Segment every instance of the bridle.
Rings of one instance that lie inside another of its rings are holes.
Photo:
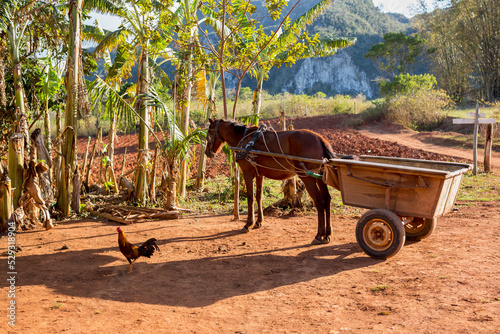
[[[218,129],[220,120],[216,120],[215,123],[215,128],[213,129],[209,129],[207,132],[207,146],[206,151],[211,153],[212,154],[216,153],[214,152],[213,151],[213,147],[216,139],[223,141],[221,137],[219,135]]]

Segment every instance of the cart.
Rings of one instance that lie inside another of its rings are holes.
[[[406,239],[413,240],[421,240],[431,235],[436,226],[437,218],[452,210],[456,199],[463,174],[472,169],[469,164],[387,157],[361,156],[359,160],[335,159],[325,164],[325,171],[323,175],[324,182],[341,191],[343,204],[369,209],[359,220],[356,227],[356,240],[366,254],[374,258],[384,259],[396,255],[402,248]]]
[[[356,227],[356,240],[365,253],[374,258],[383,259],[396,255],[402,248],[406,240],[421,240],[431,235],[436,226],[437,218],[452,210],[455,202],[463,175],[472,168],[470,164],[375,156],[360,156],[359,160],[347,159],[333,159],[326,162],[319,160],[261,151],[230,147],[234,151],[244,151],[252,156],[264,155],[320,164],[324,164],[324,173],[321,177],[326,184],[340,190],[344,205],[370,209],[359,220]]]

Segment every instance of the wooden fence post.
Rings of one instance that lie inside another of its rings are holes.
[[[479,124],[488,124],[490,125],[495,123],[497,119],[483,119],[487,115],[484,113],[479,113],[479,106],[476,102],[476,108],[475,113],[467,113],[467,117],[475,117],[472,119],[453,119],[453,124],[474,124],[473,151],[473,175],[477,175],[477,141]],[[485,172],[486,170],[486,146],[485,148]],[[491,148],[490,150],[490,156],[491,154]]]
[[[484,171],[487,172],[491,172],[491,156],[492,146],[493,128],[493,124],[487,124],[485,145],[484,150]]]
[[[477,102],[476,101],[476,106],[474,126],[473,145],[473,175],[477,175],[477,145],[479,122],[479,106]]]

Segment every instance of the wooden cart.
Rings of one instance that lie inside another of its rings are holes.
[[[406,238],[413,240],[420,240],[426,238],[434,231],[438,217],[452,210],[454,205],[463,174],[470,170],[471,166],[467,164],[413,159],[367,156],[361,156],[359,160],[336,159],[326,164],[323,179],[327,184],[340,190],[344,204],[369,209],[358,221],[356,229],[356,235],[357,241],[365,253],[374,258],[387,258],[395,255],[402,249]]]
[[[356,229],[357,241],[365,253],[374,258],[384,259],[396,255],[402,248],[406,240],[421,240],[431,235],[436,226],[437,218],[453,209],[463,175],[473,167],[469,164],[388,157],[360,156],[359,160],[345,159],[334,159],[327,162],[320,160],[304,158],[269,152],[230,147],[234,151],[244,151],[251,155],[263,155],[320,164],[324,165],[323,181],[341,192],[343,203],[347,205],[369,209],[358,221]]]

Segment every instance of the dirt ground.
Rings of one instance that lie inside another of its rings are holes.
[[[355,227],[359,216],[333,214],[334,237],[329,245],[310,245],[316,231],[316,215],[267,217],[262,228],[246,234],[239,233],[244,222],[235,222],[230,215],[188,214],[178,220],[150,221],[123,227],[130,242],[138,243],[155,236],[161,250],[150,259],[141,258],[134,264],[132,273],[128,273],[128,264],[117,248],[117,223],[93,218],[61,222],[50,231],[38,230],[17,233],[16,243],[23,248],[16,256],[15,300],[16,304],[15,327],[10,326],[4,312],[11,300],[6,282],[8,269],[2,270],[0,300],[1,313],[0,332],[39,333],[115,333],[138,332],[177,333],[374,333],[500,333],[500,206],[498,202],[482,203],[458,203],[455,210],[439,218],[436,230],[429,238],[419,242],[407,241],[401,253],[385,261],[368,258],[355,241]],[[357,131],[343,129],[342,118],[324,117],[311,119],[294,119],[295,128],[311,127],[329,140],[337,153],[405,156],[429,159],[462,161],[470,159],[472,152],[431,145],[419,148],[413,133],[383,126],[370,126]],[[0,239],[1,267],[7,268],[7,238]],[[222,166],[212,160],[210,170],[215,174],[222,172]],[[121,137],[117,153],[129,142]],[[499,154],[495,152],[493,164],[499,168]]]

